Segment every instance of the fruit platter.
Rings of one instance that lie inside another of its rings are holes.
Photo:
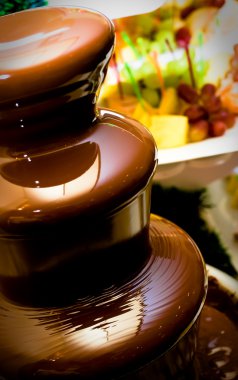
[[[114,109],[140,121],[150,130],[156,141],[159,153],[160,163],[165,164],[234,152],[238,151],[238,125],[237,121],[238,107],[238,39],[235,35],[235,22],[233,15],[238,13],[238,5],[237,1],[204,0],[188,1],[169,1],[155,11],[146,14],[116,19],[115,24],[117,41],[115,52],[109,68],[107,77],[102,89],[99,100],[102,106]]]

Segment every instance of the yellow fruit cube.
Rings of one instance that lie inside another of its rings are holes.
[[[151,124],[151,117],[152,107],[150,107],[144,100],[143,103],[138,103],[132,115],[133,118],[137,120],[142,124],[148,128],[150,128]]]
[[[159,106],[158,112],[160,115],[177,114],[178,114],[179,108],[179,100],[176,89],[171,87],[170,87],[166,89],[163,95],[161,102]]]
[[[188,117],[181,115],[152,115],[151,118],[151,125],[149,129],[153,136],[159,149],[171,148],[185,145],[188,141],[188,136],[189,128]]]

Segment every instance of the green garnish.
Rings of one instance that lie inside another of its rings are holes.
[[[0,16],[2,16],[8,14],[13,13],[24,10],[26,9],[39,7],[44,6],[48,4],[48,1],[42,0],[16,0],[10,1],[0,0]]]

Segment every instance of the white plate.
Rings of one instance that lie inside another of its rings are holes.
[[[235,152],[222,154],[218,154],[208,157],[192,159],[184,161],[167,164],[161,164],[159,159],[159,164],[154,177],[154,181],[159,183],[164,186],[175,186],[180,188],[189,190],[206,187],[211,183],[226,176],[238,165],[238,151]],[[202,144],[201,145],[201,157],[203,153]]]
[[[229,275],[222,271],[212,266],[208,265],[206,265],[208,276],[211,276],[216,278],[221,286],[228,290],[230,294],[234,295],[234,296],[238,301],[238,281]]]
[[[139,14],[148,13],[153,11],[159,8],[166,0],[139,0],[133,1],[123,0],[117,1],[119,0],[112,0],[108,1],[102,0],[49,0],[48,3],[49,6],[62,6],[85,7],[93,9],[98,11],[104,14],[108,17],[112,19],[120,18]]]

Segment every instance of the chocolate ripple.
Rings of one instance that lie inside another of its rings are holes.
[[[80,298],[73,304],[66,307],[44,308],[18,307],[5,300],[1,300],[2,309],[0,316],[0,368],[11,372],[12,368],[7,363],[15,363],[15,370],[21,373],[20,379],[30,379],[39,373],[49,376],[53,374],[70,374],[73,368],[74,374],[92,379],[98,376],[142,365],[146,361],[151,360],[169,349],[191,328],[198,316],[204,301],[206,290],[206,279],[202,260],[199,251],[185,232],[166,220],[152,216],[150,224],[150,244],[151,252],[149,260],[138,274],[129,281],[119,286],[115,284],[104,290],[100,295]]]

